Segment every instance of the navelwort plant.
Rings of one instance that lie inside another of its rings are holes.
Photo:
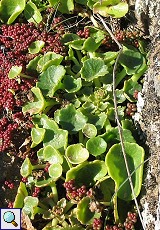
[[[1,20],[10,25],[23,12],[25,19],[38,25],[43,19],[43,10],[48,7],[53,7],[63,14],[72,14],[76,6],[80,9],[86,7],[89,16],[94,25],[85,26],[84,30],[88,30],[88,35],[83,37],[71,31],[66,31],[61,40],[66,49],[66,57],[51,51],[42,54],[41,50],[44,46],[44,42],[40,40],[33,42],[28,49],[28,53],[36,55],[26,66],[28,73],[37,73],[38,79],[35,86],[31,90],[34,99],[26,103],[21,110],[24,114],[29,113],[32,117],[32,121],[34,126],[31,130],[31,146],[37,155],[37,163],[33,165],[27,156],[20,169],[22,177],[27,179],[25,184],[21,181],[14,204],[14,208],[20,208],[33,220],[39,214],[44,219],[49,221],[43,230],[66,229],[96,229],[93,224],[95,219],[103,220],[99,229],[106,228],[108,223],[117,224],[123,223],[134,198],[139,195],[141,190],[143,173],[144,149],[136,143],[135,136],[136,131],[133,122],[125,113],[127,102],[135,103],[134,91],[141,91],[140,80],[147,68],[146,55],[141,44],[138,48],[124,42],[122,52],[110,50],[105,50],[103,42],[108,32],[103,29],[92,15],[92,13],[98,16],[121,18],[128,12],[128,4],[119,0],[85,0],[81,1],[77,0],[20,1],[16,0],[14,4],[9,0],[2,0],[0,6]],[[13,66],[9,73],[9,78],[19,80],[23,78],[33,77],[24,74],[19,66]],[[124,157],[122,145],[122,136],[129,171],[132,176],[129,178]],[[121,134],[116,122],[117,116],[121,124]],[[37,195],[33,196],[34,188],[39,188]],[[113,86],[113,73],[117,75]],[[85,15],[79,10],[80,17]]]

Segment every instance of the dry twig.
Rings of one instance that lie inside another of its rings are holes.
[[[110,29],[108,27],[102,17],[98,14],[97,15],[97,16],[100,21],[103,25],[106,30],[110,35],[111,37],[115,42],[118,45],[119,49],[119,53],[116,59],[113,70],[113,93],[114,103],[115,113],[115,117],[118,127],[118,131],[119,133],[121,146],[124,159],[126,167],[128,178],[130,185],[134,200],[138,213],[143,229],[145,230],[144,222],[143,221],[138,204],[134,190],[132,179],[127,160],[124,143],[124,139],[123,136],[121,123],[119,119],[117,104],[116,93],[116,86],[115,82],[116,78],[116,73],[118,61],[123,51],[123,47],[117,40]]]

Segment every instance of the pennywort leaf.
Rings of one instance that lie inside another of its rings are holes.
[[[102,59],[98,58],[91,58],[89,59],[85,61],[84,60],[83,66],[81,70],[81,74],[82,78],[86,80],[87,81],[91,81],[99,77],[99,76],[103,76],[108,73],[107,67]]]
[[[49,100],[45,99],[44,98],[41,91],[38,87],[33,87],[31,90],[35,96],[33,102],[29,102],[24,105],[22,109],[23,113],[27,113],[26,112],[30,113],[30,115],[41,113],[42,111],[49,107],[49,108],[58,103],[55,101],[57,100],[53,99]]]
[[[45,44],[45,42],[43,41],[38,40],[34,42],[29,46],[28,51],[30,52],[28,53],[34,54],[39,53]]]
[[[91,186],[98,180],[99,180],[104,177],[107,173],[107,168],[104,162],[105,161],[96,160],[95,161],[89,162],[84,162],[80,164],[75,167],[71,168],[66,174],[66,181],[70,180],[71,179],[75,179],[75,183],[80,186],[82,185]]]
[[[120,144],[114,144],[110,149],[106,156],[105,162],[107,166],[108,170],[108,173],[115,182],[116,184],[116,189],[118,190],[117,194],[120,199],[125,200],[131,200],[134,198],[132,193],[131,190],[129,182],[125,164],[121,146]],[[144,149],[138,145],[139,144],[126,142],[124,143],[125,147],[126,155],[130,173],[134,172],[133,176],[132,174],[132,179],[135,195],[138,196],[140,192],[142,183],[143,168],[144,154]],[[126,181],[125,182],[122,187],[120,187],[121,185],[124,181]]]
[[[87,160],[89,156],[89,153],[87,149],[82,146],[83,145],[79,143],[77,144],[73,144],[67,147],[67,148],[65,153],[67,158],[68,158],[69,162],[73,164],[79,164]]]
[[[32,142],[31,148],[33,148],[43,141],[45,133],[45,129],[36,127],[37,128],[32,128],[31,132]]]
[[[44,71],[49,67],[53,65],[57,66],[60,65],[61,61],[62,63],[63,57],[63,56],[59,54],[57,54],[54,52],[48,52],[46,53],[40,58],[38,62],[37,69],[38,72],[42,72]]]
[[[56,181],[62,174],[62,168],[61,164],[57,163],[55,164],[50,165],[49,170],[48,168],[49,176],[53,179],[51,180]]]
[[[39,87],[46,96],[53,97],[53,96],[56,91],[56,90],[60,88],[60,84],[63,77],[65,73],[65,70],[63,66],[61,65],[58,66],[52,65],[43,72],[40,74],[38,84],[37,82],[37,87]]]
[[[82,224],[89,224],[93,223],[93,219],[95,218],[99,218],[100,217],[100,213],[91,212],[91,210],[89,208],[90,202],[91,204],[91,199],[89,197],[85,197],[78,203],[77,208],[77,218],[81,223]]]
[[[43,156],[45,161],[47,161],[51,164],[62,164],[63,162],[63,158],[58,150],[56,149],[52,146],[49,145],[45,147],[43,151]]]
[[[21,72],[22,70],[22,66],[12,66],[10,70],[8,75],[9,79],[13,79],[17,77]]]
[[[97,137],[93,137],[88,140],[86,144],[86,148],[87,148],[91,155],[96,156],[100,155],[106,151],[107,145],[107,144],[104,139],[98,136]]]
[[[70,104],[64,108],[61,109],[56,111],[55,114],[55,118],[56,122],[62,126],[62,128],[72,132],[76,132],[82,129],[86,123],[87,122],[87,118],[79,111],[75,109],[74,105]]]
[[[26,2],[25,0],[13,0],[15,1],[9,0],[1,0],[0,5],[0,19],[5,23],[10,24],[15,21],[15,20],[22,12],[25,8]]]
[[[42,21],[42,17],[40,12],[35,4],[31,1],[29,1],[26,5],[25,9],[24,10],[24,15],[28,22],[34,22],[32,23],[37,24],[41,22]]]
[[[24,203],[23,212],[27,215],[29,215],[31,219],[33,219],[35,214],[36,208],[38,205],[38,203],[39,201],[37,197],[28,196],[24,199]]]

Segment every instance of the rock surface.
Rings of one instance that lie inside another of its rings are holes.
[[[141,113],[141,118],[140,123],[142,130],[147,136],[147,140],[146,144],[148,149],[146,159],[149,159],[145,165],[145,169],[144,182],[141,196],[142,214],[145,227],[145,230],[160,230],[160,170],[160,0],[136,0],[135,5],[135,12],[138,22],[139,27],[144,29],[148,34],[149,38],[151,42],[149,58],[149,68],[145,76],[145,82],[143,87],[143,91],[144,106]]]

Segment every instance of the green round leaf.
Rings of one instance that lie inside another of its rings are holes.
[[[49,67],[41,74],[40,73],[38,84],[37,82],[37,87],[39,87],[46,96],[53,97],[53,96],[56,91],[56,90],[60,88],[60,84],[63,77],[65,73],[65,70],[63,66],[61,65],[57,66],[53,65]]]
[[[40,161],[44,160],[43,153],[44,148],[42,148],[37,151],[37,156]]]
[[[53,147],[49,145],[45,147],[43,151],[44,160],[49,162],[51,164],[62,164],[63,162],[63,158],[58,150]]]
[[[32,22],[36,24],[40,23],[42,21],[42,17],[40,12],[35,4],[31,1],[29,1],[26,5],[25,9],[24,10],[24,15],[28,22]]]
[[[34,42],[29,46],[28,51],[29,49],[29,53],[34,54],[39,53],[45,44],[45,43],[46,42],[42,41],[39,40]]]
[[[20,172],[23,177],[25,177],[29,176],[32,172],[32,165],[28,157],[27,156],[23,163],[21,167]]]
[[[25,7],[26,1],[24,0],[1,0],[0,5],[0,19],[4,22],[8,24],[11,24],[18,16],[19,15],[21,14]]]
[[[125,69],[127,74],[130,75],[137,73],[140,67],[145,63],[143,55],[139,52],[138,51],[137,49],[131,47],[131,49],[126,47],[124,47],[124,50],[122,54],[120,55],[119,62]]]
[[[20,182],[20,184],[18,188],[17,194],[14,202],[14,206],[12,207],[17,208],[23,208],[24,202],[25,197],[29,195],[28,194],[25,184],[26,183]]]
[[[109,15],[115,18],[119,18],[123,17],[127,14],[128,10],[128,3],[126,2],[121,2],[116,5],[111,6],[107,7],[106,11],[108,15]]]
[[[34,102],[30,102],[24,105],[22,109],[23,113],[27,113],[26,112],[30,113],[30,115],[36,114],[41,112],[45,107],[45,100],[40,89],[37,87],[33,87],[31,90],[35,96]]]
[[[91,81],[100,76],[103,76],[108,73],[107,67],[102,59],[98,58],[91,58],[84,61],[83,66],[81,70],[81,72],[82,78],[86,80],[87,81]]]
[[[37,197],[27,196],[24,200],[24,205],[23,209],[22,209],[25,214],[31,216],[31,219],[33,219],[35,214],[34,210],[37,208],[38,204],[39,201]]]
[[[120,18],[124,16],[125,16],[128,11],[128,4],[125,2],[120,2],[120,0],[103,0],[102,3],[98,2],[94,4],[93,8],[93,12],[97,14],[98,13],[103,16],[106,17],[111,16],[115,18]]]
[[[64,108],[61,109],[56,111],[55,114],[55,118],[56,122],[60,124],[62,127],[62,128],[72,132],[76,132],[82,129],[86,123],[87,119],[79,110],[76,110],[73,104],[70,104]]]
[[[31,148],[33,148],[43,141],[45,133],[45,129],[41,128],[37,128],[39,127],[35,128],[32,128],[31,132],[32,142]]]
[[[76,79],[71,76],[67,75],[66,77],[65,75],[63,82],[65,90],[69,93],[74,93],[78,91],[79,91],[82,86],[81,78],[78,78]]]
[[[45,187],[51,184],[54,180],[54,178],[50,178],[49,176],[49,178],[41,180],[35,181],[35,186],[38,187]]]
[[[12,66],[12,68],[10,70],[8,75],[9,79],[13,79],[17,77],[21,72],[22,70],[22,66]]]
[[[91,200],[89,197],[85,197],[78,203],[77,208],[77,218],[81,223],[82,224],[88,224],[86,225],[93,223],[93,219],[96,218],[100,217],[101,214],[99,213],[91,212],[91,210],[89,208]]]
[[[57,54],[54,52],[48,52],[46,53],[42,56],[38,62],[37,71],[42,72],[44,71],[49,67],[53,65],[57,66],[60,65],[61,61],[62,63],[63,57],[63,56],[59,54]]]
[[[81,164],[77,165],[77,166],[70,169],[66,174],[66,181],[68,181],[71,179],[75,179],[76,184],[80,186],[83,185],[89,186],[93,186],[93,183],[94,185],[96,181],[102,179],[107,173],[107,168],[104,162],[105,161],[96,160],[92,162],[84,162]]]
[[[60,3],[58,9],[60,12],[65,14],[65,13],[69,14],[70,13],[74,10],[74,5],[73,0],[60,0],[59,3]]]
[[[108,173],[115,182],[116,184],[116,189],[118,190],[117,194],[120,199],[128,201],[134,199],[130,186],[127,173],[124,159],[122,151],[121,146],[120,144],[114,144],[110,149],[106,156],[105,162],[107,166],[108,170]],[[144,153],[144,149],[137,144],[135,143],[124,142],[125,149],[126,155],[127,160],[130,172],[131,173],[133,173],[132,178],[133,186],[136,197],[139,195],[141,189],[143,172]],[[125,183],[120,187],[123,182]]]
[[[89,153],[87,149],[82,146],[82,144],[75,144],[68,146],[65,153],[70,163],[75,164],[79,164],[87,160],[89,156]]]
[[[56,180],[62,175],[62,170],[63,170],[61,165],[58,163],[56,164],[54,164],[50,165],[49,170],[48,168],[49,175],[52,179],[53,180],[55,181]]]
[[[86,137],[91,138],[96,136],[97,134],[97,127],[96,129],[95,125],[87,123],[87,125],[86,123],[82,130],[83,133]]]
[[[100,155],[105,152],[107,147],[107,143],[104,140],[104,139],[98,136],[96,137],[94,137],[88,140],[86,144],[86,147],[90,153],[91,154],[94,156],[96,156]]]
[[[123,90],[126,97],[130,102],[132,102],[136,101],[134,97],[133,97],[135,90],[140,91],[142,90],[142,86],[136,81],[134,81],[131,79],[127,80],[124,82],[124,85]]]

